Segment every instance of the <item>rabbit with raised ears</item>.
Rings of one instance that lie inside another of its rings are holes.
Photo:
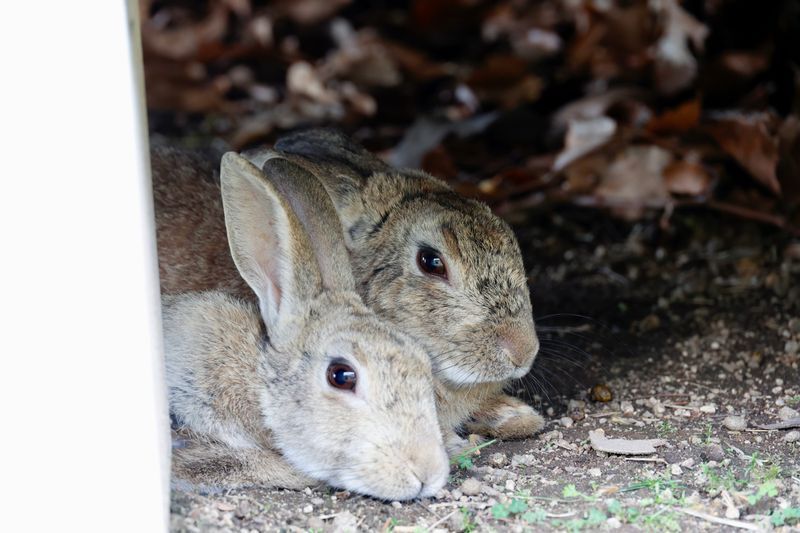
[[[431,358],[435,375],[445,387],[438,406],[442,425],[455,428],[465,423],[468,431],[505,438],[527,437],[542,428],[544,419],[523,401],[502,392],[510,380],[523,377],[530,370],[539,347],[533,320],[527,278],[518,244],[512,230],[483,203],[461,197],[441,181],[421,171],[394,169],[342,134],[329,130],[312,130],[284,137],[271,149],[257,149],[245,154],[258,167],[275,157],[285,158],[319,178],[332,198],[341,223],[359,293],[370,308],[421,343]]]
[[[260,168],[276,158],[287,162],[287,173],[309,172],[319,179],[333,201],[342,228],[358,293],[370,308],[394,326],[412,336],[429,354],[438,386],[437,408],[450,453],[456,453],[468,445],[454,431],[463,427],[469,432],[504,438],[520,438],[535,434],[545,421],[532,407],[503,391],[510,381],[528,373],[539,347],[534,325],[526,274],[516,238],[510,228],[482,203],[461,197],[441,181],[421,171],[394,169],[348,138],[331,130],[312,130],[283,137],[273,149],[256,149],[243,155]],[[167,293],[222,287],[246,296],[247,290],[221,245],[225,241],[218,187],[203,160],[156,148],[152,153],[162,291]]]
[[[164,297],[164,322],[167,377],[171,414],[180,434],[187,436],[188,445],[174,449],[173,469],[176,479],[209,488],[256,485],[299,489],[317,481],[383,499],[400,500],[434,495],[446,482],[449,466],[437,420],[430,360],[413,340],[378,319],[357,297],[338,218],[323,187],[312,175],[281,159],[272,159],[260,169],[235,153],[228,153],[222,159],[221,178],[225,225],[233,263],[258,299],[258,306],[217,291]]]

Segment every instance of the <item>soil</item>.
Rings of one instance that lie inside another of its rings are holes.
[[[516,392],[542,410],[550,421],[539,435],[519,442],[494,442],[473,455],[455,459],[449,484],[436,498],[409,502],[384,502],[327,488],[300,491],[238,490],[214,496],[173,491],[171,526],[174,531],[384,531],[667,530],[791,529],[800,526],[800,441],[791,429],[768,431],[755,426],[797,416],[800,404],[800,243],[762,226],[700,212],[676,214],[664,229],[658,221],[623,223],[593,211],[573,209],[529,216],[515,225],[530,273],[535,312],[543,346],[532,374],[517,384]],[[655,454],[632,456],[608,454],[593,449],[588,432],[602,428],[608,438],[665,440]],[[594,391],[613,395],[607,403],[591,399]]]

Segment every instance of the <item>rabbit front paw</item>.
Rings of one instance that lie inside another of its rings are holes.
[[[504,439],[518,439],[532,436],[544,427],[545,422],[542,416],[529,405],[515,397],[504,395],[498,395],[487,400],[472,416],[472,420],[465,425],[468,432]]]

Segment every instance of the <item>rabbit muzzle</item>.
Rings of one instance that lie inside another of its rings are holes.
[[[530,326],[526,324],[510,324],[499,327],[497,331],[498,344],[501,350],[513,366],[513,369],[510,377],[515,379],[520,378],[529,372],[539,349],[539,341],[534,329]]]

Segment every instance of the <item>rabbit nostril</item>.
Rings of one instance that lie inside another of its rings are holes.
[[[498,341],[501,348],[507,353],[509,358],[514,366],[521,367],[528,365],[532,361],[539,349],[539,343],[535,333],[531,329],[524,327],[504,327],[498,330]]]

